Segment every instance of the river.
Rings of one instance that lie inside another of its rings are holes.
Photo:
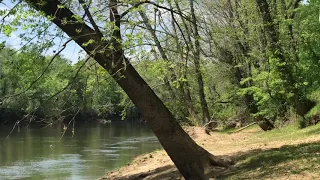
[[[127,164],[137,156],[161,148],[161,145],[148,127],[124,123],[113,123],[109,124],[87,124],[77,125],[73,134],[70,126],[64,135],[63,130],[61,126],[52,126],[44,128],[37,128],[33,129],[27,128],[16,128],[11,132],[12,127],[0,127],[0,179],[50,179],[54,180],[58,179],[91,180],[101,177],[107,172],[118,168]]]

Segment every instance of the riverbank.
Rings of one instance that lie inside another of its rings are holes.
[[[139,117],[128,117],[123,121],[120,114],[111,114],[100,115],[95,112],[91,111],[64,111],[63,113],[52,116],[46,116],[43,112],[39,111],[31,112],[33,113],[28,113],[24,111],[10,108],[4,108],[0,107],[0,127],[4,125],[11,125],[18,124],[21,126],[30,126],[30,125],[42,127],[51,124],[59,124],[61,123],[66,125],[71,123],[69,122],[75,120],[78,123],[100,123],[104,124],[116,121],[119,122],[123,122],[125,121],[131,123],[145,124],[143,120]]]
[[[252,127],[238,133],[230,134],[223,132],[213,132],[210,136],[205,133],[204,129],[200,127],[186,128],[187,132],[194,138],[197,143],[213,154],[219,156],[229,156],[237,162],[235,170],[223,174],[219,178],[228,179],[268,179],[272,178],[281,179],[316,179],[320,177],[320,124],[303,129],[299,129],[295,126],[291,125],[285,128],[266,132],[261,131],[257,126]],[[106,174],[102,179],[111,179],[115,180],[126,179],[157,179],[161,180],[168,179],[180,179],[181,175],[173,164],[164,150],[160,150],[139,156],[126,166],[118,170]]]

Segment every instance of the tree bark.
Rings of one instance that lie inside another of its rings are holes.
[[[143,117],[148,123],[164,148],[182,175],[187,179],[207,179],[204,173],[207,168],[212,165],[226,167],[232,167],[223,160],[217,158],[195,143],[192,139],[180,126],[172,114],[138,73],[125,57],[121,46],[120,17],[117,10],[117,2],[114,0],[110,0],[110,20],[118,27],[114,31],[110,41],[104,41],[102,37],[96,32],[84,23],[76,20],[74,14],[67,8],[57,8],[63,5],[57,0],[48,0],[44,2],[39,0],[25,0],[29,5],[51,17],[50,20],[60,28],[99,63],[104,68],[109,72],[138,108],[142,114]],[[81,32],[75,31],[81,29]],[[111,44],[112,48],[108,48]]]

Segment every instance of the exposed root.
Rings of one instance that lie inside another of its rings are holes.
[[[236,163],[234,161],[228,158],[219,158],[209,153],[209,161],[210,165],[215,166],[222,167],[230,169],[231,169],[235,168],[232,166]]]
[[[228,158],[223,158],[217,157],[208,152],[206,152],[204,156],[204,167],[205,179],[209,179],[209,178],[218,176],[224,173],[229,170],[233,170],[235,162],[232,160]]]
[[[188,163],[184,164],[184,169],[183,167],[180,171],[181,175],[183,175],[186,180],[208,180],[209,178],[218,176],[225,173],[227,171],[233,169],[233,165],[234,163],[232,160],[224,158],[220,158],[215,156],[203,149],[202,154],[196,159],[194,159]]]

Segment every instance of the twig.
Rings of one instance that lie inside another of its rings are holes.
[[[19,7],[17,6],[23,2],[21,1],[20,1],[12,7],[6,15],[5,14],[1,20],[2,24],[4,24],[5,17],[6,19],[13,11],[16,7]],[[4,26],[0,26],[0,31],[2,31],[2,27]]]
[[[85,12],[86,17],[87,16],[95,31],[100,37],[103,37],[103,35],[100,30],[96,23],[95,22],[91,14],[87,5],[84,1],[85,0],[79,0],[79,2],[83,8]]]

